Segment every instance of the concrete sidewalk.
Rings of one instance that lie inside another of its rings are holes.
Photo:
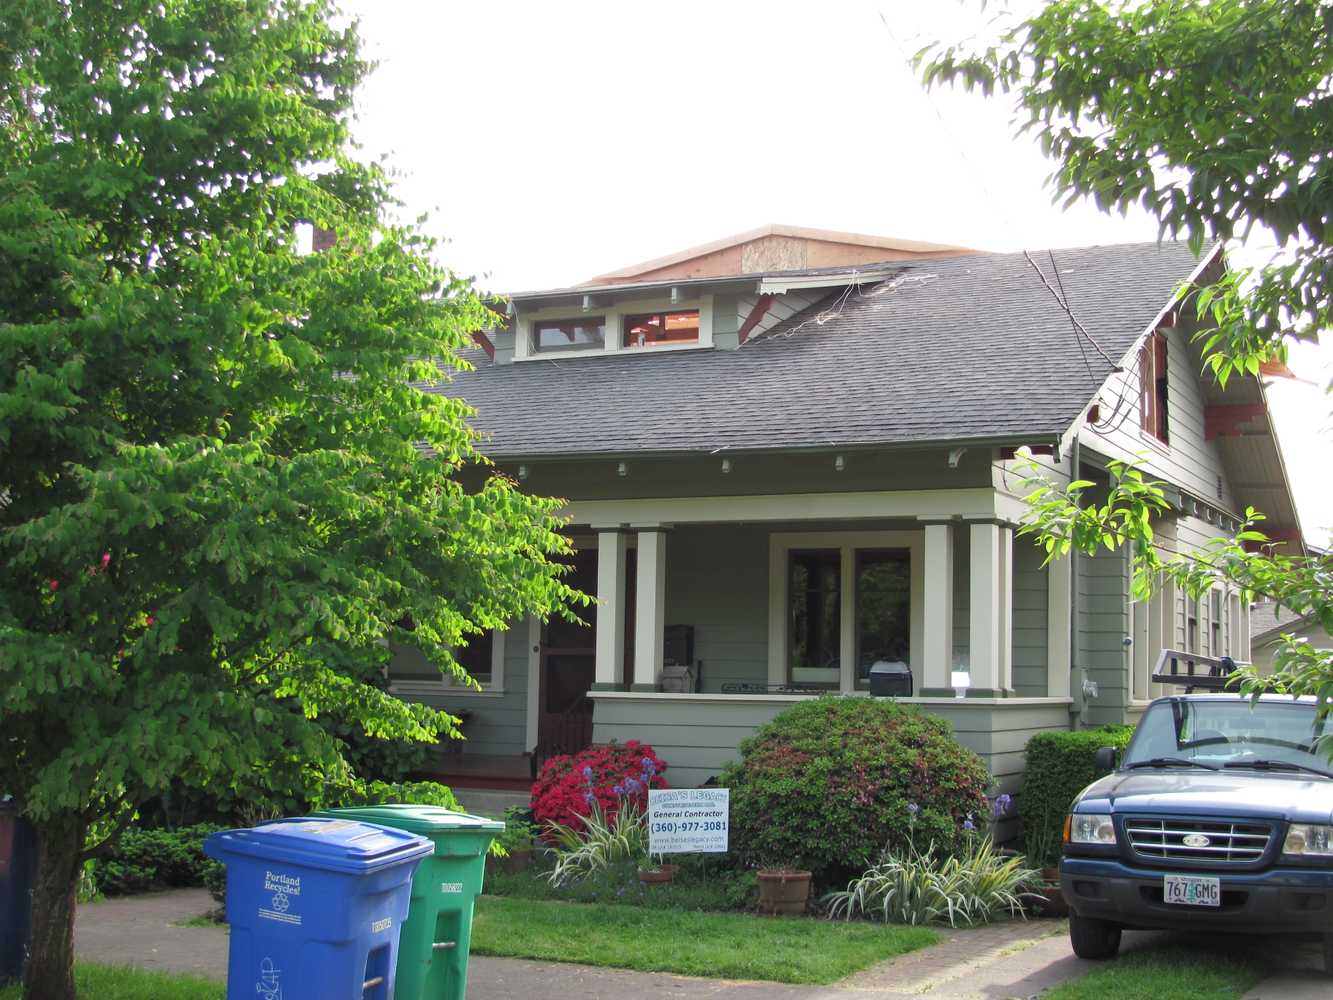
[[[558,997],[567,1000],[622,1000],[626,996],[680,1000],[856,1000],[878,996],[887,1000],[1000,1000],[1032,997],[1095,966],[1071,955],[1063,921],[1013,921],[973,930],[944,932],[941,944],[876,965],[828,987],[704,979],[545,962],[475,957],[470,962],[468,1000]],[[214,908],[212,898],[202,890],[183,890],[103,901],[78,908],[75,947],[80,959],[225,979],[228,939],[224,928],[180,926]],[[1246,1000],[1324,1000],[1331,995],[1326,982],[1307,978],[1302,970],[1264,984]],[[1159,943],[1160,934],[1130,933],[1125,936],[1125,952]],[[1304,968],[1284,960],[1277,968]]]

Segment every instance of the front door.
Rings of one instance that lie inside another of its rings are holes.
[[[596,606],[577,609],[583,620],[575,623],[555,616],[543,626],[540,651],[540,682],[538,720],[538,757],[542,759],[558,754],[578,752],[591,744],[592,730],[592,701],[587,697],[595,677],[595,638]],[[594,596],[597,588],[597,550],[579,550],[572,558],[572,571],[564,578],[571,587]]]

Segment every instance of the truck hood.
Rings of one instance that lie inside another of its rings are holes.
[[[1212,772],[1193,768],[1145,770],[1112,773],[1087,787],[1075,802],[1080,812],[1249,817],[1327,824],[1333,821],[1333,780],[1285,773],[1232,771]]]

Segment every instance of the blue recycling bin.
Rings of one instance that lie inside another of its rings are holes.
[[[302,817],[213,834],[204,843],[204,852],[227,866],[226,914],[230,929],[227,1000],[391,1000],[400,930],[408,911],[412,878],[420,860],[434,850],[431,840],[401,831],[348,820]]]
[[[30,940],[31,894],[37,862],[37,839],[33,827],[20,815],[17,804],[10,798],[0,798],[0,986],[21,978]]]

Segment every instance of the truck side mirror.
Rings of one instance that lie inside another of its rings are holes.
[[[1115,770],[1118,763],[1119,752],[1115,747],[1102,747],[1097,750],[1095,756],[1095,765],[1098,770],[1107,772]]]

